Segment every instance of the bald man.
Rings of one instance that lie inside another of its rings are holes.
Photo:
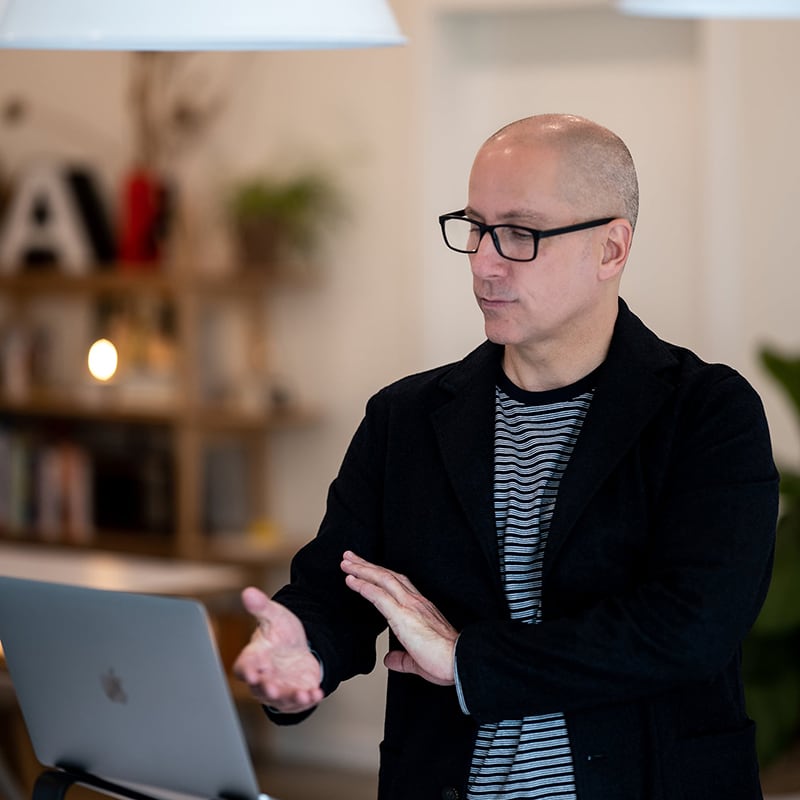
[[[487,341],[459,362],[400,380],[372,397],[331,489],[319,534],[294,557],[290,583],[271,600],[252,587],[242,597],[258,626],[235,667],[276,723],[291,724],[305,719],[340,682],[374,668],[376,636],[390,627],[385,734],[380,750],[379,800],[554,798],[561,800],[753,800],[761,797],[752,723],[744,711],[739,648],[764,599],[770,575],[777,512],[778,480],[762,405],[750,385],[730,367],[705,363],[685,348],[663,342],[638,319],[618,296],[639,210],[636,172],[628,148],[613,132],[579,116],[543,115],[517,121],[495,133],[479,150],[470,176],[467,206],[439,218],[446,246],[468,256],[476,300],[483,314]]]

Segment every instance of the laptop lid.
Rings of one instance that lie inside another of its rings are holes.
[[[36,756],[43,765],[77,770],[158,796],[173,797],[175,793],[201,798],[259,799],[259,793],[250,757],[204,606],[193,600],[96,589],[0,576],[0,642]]]

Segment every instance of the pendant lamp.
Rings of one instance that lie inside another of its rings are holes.
[[[779,19],[800,18],[800,0],[617,0],[617,8],[624,13],[635,15],[655,17],[691,18],[768,19]]]
[[[402,44],[404,40],[386,0],[0,0],[0,48],[22,49],[208,51],[319,49],[361,47]]]

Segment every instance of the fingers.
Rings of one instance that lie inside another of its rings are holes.
[[[248,645],[243,648],[233,665],[232,670],[235,677],[251,686],[257,686],[261,679],[263,671],[262,666],[263,657],[261,654],[261,649],[253,637]]]
[[[385,617],[387,610],[386,601],[390,601],[394,605],[401,605],[412,595],[418,595],[417,591],[408,578],[400,574],[374,564],[363,559],[350,551],[346,551],[343,555],[341,567],[347,575],[346,581],[349,586],[374,604]]]
[[[303,712],[315,707],[323,700],[323,692],[319,689],[307,690],[285,691],[282,687],[266,682],[262,684],[249,685],[251,694],[256,701],[279,713],[292,714]]]
[[[397,633],[394,623],[400,617],[410,615],[427,615],[429,604],[416,589],[407,577],[388,569],[368,562],[350,551],[345,551],[340,567],[346,574],[346,584],[375,606]]]
[[[291,690],[287,691],[285,687],[266,681],[260,684],[250,686],[251,692],[255,699],[263,705],[281,713],[299,713],[311,709],[320,703],[324,697],[321,689],[301,690]]]
[[[323,692],[320,686],[320,675],[317,661],[309,654],[310,659],[293,658],[291,664],[270,660],[261,660],[255,664],[246,664],[242,669],[251,692],[261,703],[287,713],[301,711],[318,704],[323,698]]]
[[[413,586],[406,576],[397,573],[367,561],[351,551],[347,551],[343,554],[342,569],[350,574],[370,577],[377,582],[382,576],[387,584],[394,582],[400,584],[406,590],[414,590]]]

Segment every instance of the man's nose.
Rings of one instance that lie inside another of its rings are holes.
[[[504,273],[508,265],[508,261],[500,255],[489,232],[485,232],[481,238],[476,252],[470,255],[470,261],[473,274],[478,277],[488,277],[499,274]]]

